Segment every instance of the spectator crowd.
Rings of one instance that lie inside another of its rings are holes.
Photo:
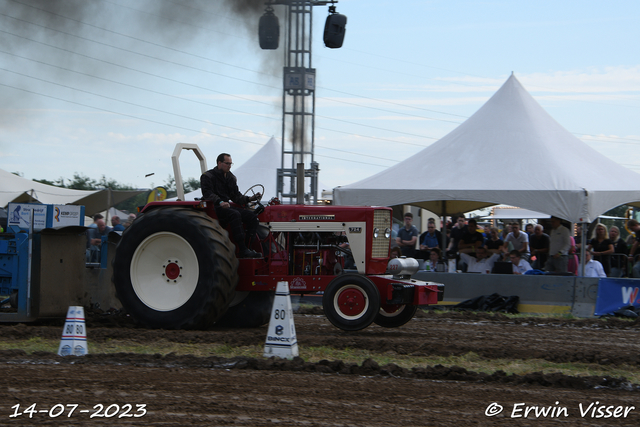
[[[455,259],[456,269],[464,272],[485,274],[499,272],[517,274],[533,274],[582,275],[582,266],[578,265],[582,241],[582,228],[578,226],[574,233],[556,216],[543,223],[528,224],[521,231],[521,224],[516,221],[506,224],[502,230],[487,225],[480,229],[475,218],[467,219],[461,213],[446,227],[447,235],[446,243],[433,218],[428,219],[427,230],[421,234],[413,223],[413,215],[407,212],[404,216],[404,227],[400,228],[392,245],[398,248],[398,256],[406,256],[425,260],[424,269],[431,271],[444,271],[443,265],[453,265],[448,261]],[[636,220],[630,218],[625,225],[631,233],[627,241],[620,238],[620,229],[615,226],[608,227],[600,222],[591,227],[592,232],[585,242],[586,252],[584,277],[629,277],[640,278],[640,226]],[[504,267],[507,262],[511,267]]]

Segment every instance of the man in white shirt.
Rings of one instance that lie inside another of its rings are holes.
[[[585,251],[585,266],[584,277],[607,277],[602,264],[598,261],[592,259],[591,251]],[[577,271],[581,271],[580,269]]]
[[[527,234],[520,231],[520,227],[518,223],[512,223],[511,226],[512,231],[508,234],[504,241],[503,251],[505,254],[510,253],[511,250],[518,250],[520,253],[522,258],[528,259],[530,255],[529,250],[529,239]],[[509,249],[509,242],[512,246],[512,249]]]
[[[480,247],[476,249],[476,257],[474,257],[465,253],[460,253],[460,257],[467,265],[467,273],[476,273],[489,274],[492,270],[495,263],[499,258],[500,254],[492,254],[488,257],[489,253],[485,247]]]
[[[528,261],[521,258],[520,252],[516,250],[512,250],[510,253],[510,259],[512,264],[513,270],[513,274],[521,275],[530,270],[532,270],[532,268]]]

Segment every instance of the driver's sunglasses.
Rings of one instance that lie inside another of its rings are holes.
[[[231,162],[221,162],[229,166],[231,166],[234,164]]]

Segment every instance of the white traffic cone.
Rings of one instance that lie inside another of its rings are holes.
[[[288,282],[278,282],[267,335],[264,353],[264,357],[270,357],[274,356],[288,359],[292,359],[298,355],[298,348],[289,289]]]
[[[58,352],[58,355],[63,356],[73,355],[78,356],[82,356],[88,354],[84,310],[82,306],[70,306],[67,315]]]

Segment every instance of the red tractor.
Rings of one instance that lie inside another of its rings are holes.
[[[180,328],[207,328],[214,324],[238,327],[256,327],[268,322],[277,282],[286,280],[292,293],[313,294],[323,292],[322,301],[325,316],[338,328],[351,331],[363,329],[373,322],[384,327],[398,327],[411,320],[420,305],[436,304],[442,297],[443,284],[419,281],[410,278],[418,269],[418,261],[408,258],[389,259],[392,209],[383,207],[367,207],[284,205],[273,199],[265,207],[259,202],[250,208],[257,209],[260,224],[252,249],[263,254],[263,258],[237,259],[236,249],[227,232],[217,220],[214,207],[205,201],[152,202],[146,205],[139,216],[123,234],[117,248],[113,264],[114,282],[118,296],[126,311],[146,327],[173,329]],[[174,160],[177,185],[181,186],[179,168]],[[201,156],[202,170],[207,169]]]

